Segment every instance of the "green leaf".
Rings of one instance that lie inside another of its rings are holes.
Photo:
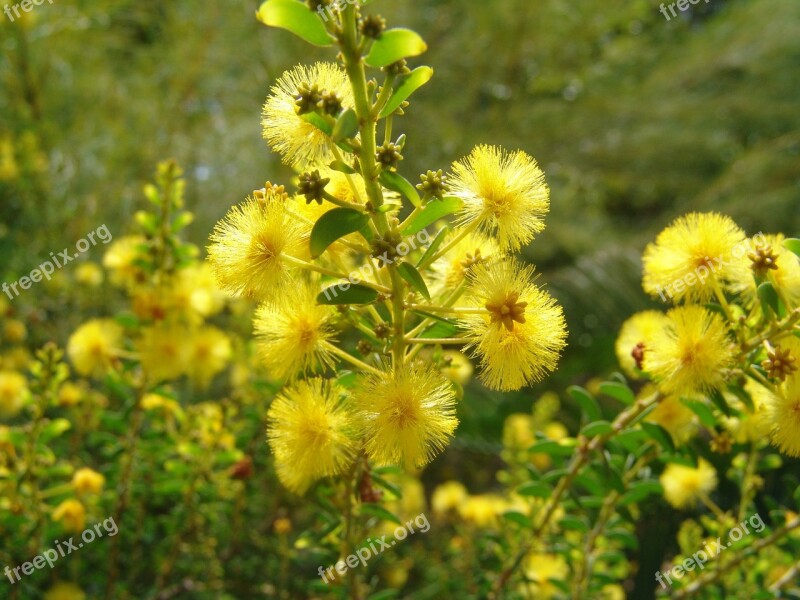
[[[459,197],[446,197],[441,200],[433,200],[426,205],[424,209],[409,221],[403,230],[404,235],[412,235],[420,231],[440,219],[460,209],[464,202]]]
[[[311,257],[317,258],[334,242],[344,236],[357,231],[369,223],[369,215],[350,208],[335,208],[321,216],[313,227],[310,238]]]
[[[395,86],[393,92],[379,116],[383,118],[391,114],[409,97],[418,89],[428,82],[433,76],[433,69],[427,66],[421,66],[405,77],[400,80]]]
[[[381,68],[397,62],[402,59],[417,56],[427,51],[427,43],[414,31],[402,28],[386,30],[379,40],[375,41],[365,61],[369,66]]]
[[[589,438],[595,437],[612,433],[614,430],[611,424],[608,421],[602,420],[590,423],[583,428],[580,433]]]
[[[372,472],[371,477],[374,483],[379,486],[387,490],[391,493],[398,498],[402,498],[402,492],[400,488],[394,484],[390,482],[378,475]]]
[[[541,498],[546,498],[552,496],[552,487],[541,481],[531,481],[523,484],[517,489],[517,493],[521,496],[529,496]]]
[[[649,437],[658,442],[662,447],[664,449],[669,452],[674,452],[675,448],[671,435],[664,428],[657,424],[646,422],[642,422],[640,425],[645,432],[649,435]]]
[[[414,186],[398,173],[384,170],[380,173],[379,180],[383,186],[391,190],[399,193],[406,198],[417,208],[421,208],[422,203],[418,193]]]
[[[584,533],[588,532],[589,528],[588,524],[582,519],[576,516],[568,515],[559,520],[559,524],[563,529],[582,532]]]
[[[347,109],[340,115],[335,124],[332,131],[332,139],[336,142],[355,137],[359,130],[358,119],[354,110],[352,109]]]
[[[783,245],[785,248],[799,257],[800,257],[800,239],[794,238],[788,238],[783,241]]]
[[[398,597],[400,593],[400,591],[396,589],[386,589],[369,596],[367,600],[392,600]],[[331,589],[327,588],[322,592],[329,592]]]
[[[608,381],[610,382],[602,382],[599,387],[600,391],[604,394],[616,399],[626,405],[631,405],[635,400],[634,394],[627,385],[621,383]]]
[[[554,456],[569,456],[573,454],[574,450],[572,447],[562,445],[555,441],[551,440],[540,440],[528,448],[529,452],[534,453],[542,453]]]
[[[446,238],[448,227],[443,227],[437,234],[423,255],[415,266],[419,267],[427,261],[429,257],[432,257],[442,244]]]
[[[620,500],[619,504],[625,506],[639,502],[652,495],[660,495],[663,493],[663,489],[660,483],[656,481],[643,481],[632,484],[629,491],[624,494]]]
[[[502,516],[505,520],[521,525],[522,527],[529,528],[533,525],[529,517],[517,511],[507,511],[502,514]]]
[[[598,421],[602,416],[601,410],[597,402],[591,394],[585,389],[579,386],[572,386],[567,390],[570,395],[579,405],[581,409],[586,416],[588,422]]]
[[[39,440],[43,443],[47,443],[53,439],[58,437],[71,428],[71,424],[67,419],[59,418],[49,422],[42,428]]]
[[[322,116],[315,112],[303,114],[300,118],[313,125],[328,136],[331,136],[333,132],[333,125]]]
[[[402,521],[396,515],[379,505],[372,503],[363,503],[360,505],[362,513],[372,516],[384,521],[390,521],[402,526]]]
[[[369,304],[376,301],[379,295],[378,292],[373,289],[360,284],[351,284],[347,282],[331,286],[325,289],[318,295],[316,300],[318,304],[329,305],[338,305],[351,304],[358,305]]]
[[[398,272],[403,279],[408,282],[411,286],[422,294],[426,299],[430,300],[431,298],[430,294],[424,279],[416,268],[409,263],[403,262],[397,266]]]
[[[615,541],[632,550],[638,549],[638,540],[636,536],[628,530],[622,529],[612,529],[606,532],[605,537],[611,540]]]
[[[769,307],[777,315],[781,315],[780,301],[779,297],[772,283],[768,282],[763,282],[758,287],[757,292],[762,304],[762,308],[764,309],[764,314],[768,316],[768,312],[765,307]]]
[[[304,40],[314,45],[323,47],[332,45],[335,40],[327,31],[321,19],[304,3],[294,0],[269,0],[261,5],[256,14],[258,20],[266,25],[287,30]]]
[[[712,428],[717,425],[717,420],[709,407],[704,402],[683,398],[682,401],[689,409],[697,415],[701,423],[707,427]]]
[[[344,162],[339,160],[336,160],[330,163],[329,168],[336,171],[351,175],[356,173],[356,170],[351,166]]]
[[[729,417],[732,416],[732,411],[724,395],[719,390],[713,389],[709,395],[709,397],[712,402],[724,415]]]

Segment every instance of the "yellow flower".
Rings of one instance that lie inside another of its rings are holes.
[[[4,323],[3,334],[6,340],[13,344],[15,344],[23,342],[27,336],[27,330],[24,323],[21,321],[10,319]]]
[[[531,415],[518,413],[510,415],[505,419],[502,438],[504,448],[512,450],[525,450],[531,446],[535,440],[533,428],[533,419]]]
[[[193,332],[189,341],[188,356],[186,370],[188,377],[202,388],[207,388],[214,376],[226,368],[231,358],[232,350],[230,338],[222,331],[215,327],[205,326]]]
[[[669,396],[659,402],[658,406],[646,417],[646,421],[658,424],[668,431],[676,445],[685,444],[696,431],[696,414],[681,401],[679,396]],[[641,395],[649,396],[652,392],[648,384]]]
[[[257,310],[254,319],[254,329],[257,339],[259,354],[263,363],[271,374],[279,378],[287,377],[301,371],[315,370],[321,367],[331,366],[333,363],[329,348],[333,333],[331,324],[334,314],[329,306],[318,305],[313,288],[307,284],[300,283],[273,301],[262,304]]]
[[[451,350],[442,352],[444,363],[440,370],[442,374],[450,380],[462,386],[466,385],[472,377],[474,369],[472,362],[466,356],[460,352]]]
[[[641,370],[644,353],[649,346],[654,334],[662,330],[668,322],[666,315],[660,311],[650,310],[637,313],[625,321],[622,326],[615,345],[615,350],[619,364],[625,373],[631,377],[637,379],[641,377]]]
[[[317,127],[297,113],[295,102],[300,87],[317,85],[319,92],[327,91],[336,93],[345,108],[353,108],[352,90],[344,70],[332,63],[319,62],[312,66],[298,66],[282,75],[273,86],[264,106],[262,124],[263,134],[272,149],[281,155],[284,163],[301,169],[330,163],[334,159],[332,139]]]
[[[460,516],[464,521],[475,525],[482,528],[487,527],[493,527],[497,525],[499,515],[503,513],[506,509],[506,502],[502,497],[492,494],[485,494],[481,495],[470,496],[457,507]]]
[[[85,262],[78,266],[75,272],[75,278],[78,283],[94,288],[98,287],[102,284],[104,275],[102,269],[95,262]]]
[[[132,286],[143,281],[146,274],[136,262],[141,256],[140,246],[146,244],[146,240],[140,236],[127,236],[114,241],[110,246],[103,257],[103,266],[111,272],[111,281],[116,285],[126,287]]]
[[[89,468],[80,468],[73,475],[72,484],[77,494],[81,495],[86,494],[99,494],[104,487],[105,479],[103,475]]]
[[[185,373],[188,365],[189,348],[188,344],[190,337],[188,331],[175,325],[162,323],[156,326],[142,329],[141,336],[137,342],[136,347],[140,355],[141,366],[152,382],[176,379]]]
[[[68,381],[68,382],[63,383],[59,390],[57,401],[58,405],[64,407],[69,407],[77,405],[86,395],[86,390],[81,387],[80,386]]]
[[[714,293],[714,288],[721,282],[736,276],[744,269],[737,258],[746,235],[729,217],[713,213],[690,213],[677,219],[658,235],[655,242],[648,245],[643,256],[644,275],[643,280],[644,290],[653,296],[660,296],[664,301],[671,299],[676,302],[684,299],[690,302],[706,302]]]
[[[561,307],[547,294],[533,285],[533,267],[520,265],[517,261],[509,260],[493,265],[477,265],[470,276],[468,292],[476,305],[487,309],[487,313],[462,316],[463,327],[477,338],[474,355],[480,356],[482,370],[480,380],[490,388],[505,391],[516,390],[530,383],[539,381],[550,371],[556,369],[560,353],[566,344],[566,327]]]
[[[176,275],[168,302],[174,309],[182,314],[190,314],[190,320],[197,322],[218,313],[224,308],[226,295],[219,287],[210,264],[206,263],[197,263],[180,270]]]
[[[753,398],[758,407],[759,419],[762,426],[766,431],[772,443],[788,456],[800,457],[800,375],[795,374],[779,385],[774,392],[760,386],[752,386]]]
[[[69,338],[67,346],[67,352],[78,373],[85,376],[102,376],[111,366],[122,343],[122,329],[112,320],[91,320],[78,328]]]
[[[69,499],[64,501],[53,511],[52,516],[53,521],[57,522],[61,522],[65,530],[69,532],[76,533],[83,531],[85,524],[85,508],[77,499]]]
[[[441,258],[435,261],[432,265],[434,273],[436,294],[449,294],[464,281],[473,266],[482,262],[489,262],[500,254],[497,244],[492,240],[479,235],[471,234],[466,236]],[[458,235],[456,231],[453,235]]]
[[[299,494],[304,493],[313,482],[324,477],[336,475],[345,471],[352,462],[357,446],[351,436],[352,416],[341,402],[343,391],[337,386],[320,378],[300,381],[277,396],[269,410],[267,432],[268,441],[276,462],[276,470],[281,483],[288,489]]]
[[[701,457],[696,468],[675,464],[669,464],[661,475],[659,479],[664,489],[664,497],[671,506],[681,509],[694,504],[697,500],[713,491],[716,487],[718,482],[715,468]]]
[[[210,238],[211,244],[208,248],[208,258],[221,288],[232,294],[253,297],[257,299],[274,297],[290,279],[291,267],[286,261],[300,250],[300,225],[285,212],[283,203],[272,195],[263,200],[247,199],[244,203],[232,207],[224,218],[217,223]]]
[[[435,513],[440,514],[444,514],[459,508],[465,501],[469,495],[464,485],[457,481],[448,481],[439,485],[434,489],[431,500],[431,505]]]
[[[525,598],[547,600],[556,596],[560,589],[551,582],[556,581],[563,581],[568,575],[569,571],[565,559],[559,555],[535,552],[528,555],[525,564],[525,574],[530,583],[524,584],[523,589]]]
[[[732,365],[733,351],[725,324],[721,317],[696,304],[672,309],[667,315],[669,322],[665,328],[655,334],[644,358],[643,367],[658,383],[660,389],[665,393],[684,394],[718,388],[725,382],[725,369]]]
[[[455,394],[451,384],[439,373],[417,362],[380,376],[374,375],[366,377],[357,387],[353,394],[353,402],[359,411],[360,423],[367,453],[377,464],[402,464],[407,468],[422,467],[433,459],[446,445],[458,423],[455,413]]]
[[[21,374],[11,371],[0,371],[0,417],[8,418],[15,416],[23,407],[29,395],[26,379]]]
[[[747,240],[744,246],[744,250],[739,252],[743,256],[739,259],[742,265],[731,277],[729,288],[732,292],[742,294],[749,304],[757,299],[757,285],[762,281],[769,281],[783,298],[794,306],[800,305],[800,257],[786,249],[783,245],[785,238],[782,234],[768,235],[760,234]],[[753,269],[754,259],[759,260],[760,255],[772,260],[774,268],[762,269],[758,274],[758,282]]]
[[[44,600],[86,600],[86,595],[76,584],[64,582],[59,582],[54,585],[45,593]]]
[[[179,403],[173,399],[156,393],[149,393],[144,395],[141,401],[141,405],[144,410],[153,411],[159,411],[166,415],[174,416],[179,420],[183,420],[184,416],[184,412]]]
[[[496,240],[502,251],[516,251],[528,243],[545,227],[543,219],[549,210],[549,190],[542,172],[533,158],[521,151],[509,153],[499,147],[480,145],[475,148],[469,156],[453,164],[450,180],[451,194],[462,199],[464,203],[458,214],[458,223],[466,226],[476,224],[479,231]]]

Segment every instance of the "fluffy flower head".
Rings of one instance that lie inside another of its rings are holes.
[[[109,369],[122,343],[122,328],[111,320],[91,320],[78,328],[69,338],[67,346],[67,352],[75,368],[81,375],[88,376],[92,375],[101,376]]]
[[[718,482],[716,472],[713,466],[703,459],[699,459],[697,468],[676,464],[668,465],[659,479],[664,489],[664,496],[668,503],[676,508],[681,509],[694,504],[702,495],[706,495],[715,489]]]

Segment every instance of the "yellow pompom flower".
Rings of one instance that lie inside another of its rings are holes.
[[[668,431],[676,445],[684,444],[692,437],[696,430],[696,414],[681,401],[680,396],[669,396],[659,402],[656,408],[647,416],[645,420],[659,425]],[[643,391],[643,395],[648,396],[653,392],[649,384]]]
[[[141,333],[141,337],[137,340],[136,347],[140,355],[141,365],[151,382],[157,382],[176,379],[180,377],[186,372],[188,364],[190,333],[185,329],[176,325],[163,323],[153,327],[144,328]]]
[[[451,350],[442,352],[443,365],[440,370],[443,375],[452,381],[464,387],[471,380],[474,369],[472,362],[463,353],[456,351]]]
[[[44,600],[86,600],[86,595],[79,586],[73,583],[63,582],[59,582],[52,586],[44,595]]]
[[[242,295],[259,299],[272,297],[278,293],[290,279],[291,265],[286,262],[299,251],[301,230],[298,222],[285,213],[283,202],[270,193],[263,201],[249,198],[243,203],[232,207],[221,221],[217,223],[210,237],[211,244],[208,248],[208,257],[220,286],[226,291],[234,295]]]
[[[320,378],[316,378],[298,382],[277,396],[269,409],[267,432],[268,442],[275,458],[277,474],[282,484],[288,489],[299,494],[304,493],[312,483],[321,478],[336,475],[345,471],[352,462],[358,445],[351,436],[353,417],[342,402],[343,390],[337,386]]]
[[[475,305],[487,309],[487,313],[462,315],[463,328],[478,339],[474,344],[474,354],[480,357],[482,372],[479,377],[484,384],[493,389],[504,391],[516,390],[528,384],[539,381],[549,372],[556,369],[560,354],[566,344],[566,326],[562,309],[550,295],[533,285],[533,266],[523,266],[514,259],[491,265],[477,264],[470,275],[468,293]]]
[[[747,240],[741,253],[741,268],[736,271],[731,278],[729,288],[732,292],[740,294],[751,304],[757,297],[757,286],[760,281],[769,281],[782,297],[793,306],[800,306],[800,258],[782,245],[786,238],[781,234],[769,235],[760,234]]]
[[[330,350],[330,341],[333,337],[332,321],[334,314],[330,306],[317,304],[313,288],[307,284],[299,284],[274,300],[260,305],[255,314],[254,327],[260,358],[271,374],[281,379],[301,371],[315,370],[321,367],[331,366],[333,362]]]
[[[794,457],[800,457],[800,375],[795,374],[779,385],[774,392],[761,386],[752,386],[753,398],[758,407],[759,423],[769,436],[771,442],[785,454]]]
[[[464,203],[458,214],[458,223],[465,226],[475,225],[483,234],[496,240],[502,251],[516,251],[531,241],[545,226],[543,219],[549,210],[549,190],[543,174],[534,158],[521,151],[510,153],[499,147],[480,145],[473,150],[470,155],[452,165],[452,174],[449,179],[451,195],[461,198]]]
[[[78,283],[94,288],[98,287],[102,284],[104,276],[103,272],[99,265],[93,262],[85,262],[78,266],[75,272],[75,278]]]
[[[439,485],[434,489],[431,500],[431,505],[434,512],[438,514],[444,514],[457,509],[464,503],[468,496],[468,492],[464,485],[457,481],[450,480]]]
[[[89,468],[82,468],[75,471],[72,480],[72,484],[77,494],[81,495],[86,494],[99,494],[103,489],[105,483],[105,479],[103,475]]]
[[[662,330],[668,324],[668,319],[664,313],[653,310],[649,310],[634,314],[623,323],[615,345],[615,350],[619,364],[625,373],[629,376],[636,379],[641,378],[641,371],[644,354],[649,346],[654,334]]]
[[[644,276],[643,287],[646,292],[665,301],[670,299],[674,301],[703,302],[709,300],[720,283],[737,276],[744,269],[738,259],[742,250],[746,234],[729,217],[715,213],[691,213],[678,218],[658,235],[655,242],[648,245],[643,256]]]
[[[494,494],[483,494],[479,495],[470,496],[457,507],[459,515],[465,522],[473,524],[480,528],[493,527],[498,524],[499,516],[507,509],[507,502],[501,497]]]
[[[733,348],[725,324],[721,317],[698,305],[690,305],[673,309],[667,315],[669,322],[663,329],[654,335],[643,362],[643,369],[656,380],[661,391],[670,394],[685,394],[718,388],[725,382],[725,370],[733,364]]]
[[[443,450],[458,423],[455,413],[455,393],[450,382],[439,373],[420,363],[414,363],[381,375],[371,375],[362,380],[353,393],[353,402],[359,412],[361,430],[367,455],[379,465],[401,464],[410,469],[424,466]]]
[[[216,314],[224,308],[226,295],[219,287],[210,264],[204,262],[191,265],[177,272],[167,303],[182,314],[197,315],[196,321]]]
[[[678,509],[693,505],[699,499],[707,495],[716,488],[718,481],[715,469],[711,464],[701,458],[698,462],[697,468],[676,464],[669,464],[661,475],[659,480],[664,489],[664,497],[669,504]]]
[[[331,138],[297,112],[296,102],[300,88],[317,86],[318,92],[334,92],[341,101],[344,108],[352,108],[354,104],[351,87],[344,70],[335,64],[320,62],[310,66],[300,65],[282,74],[272,88],[263,108],[262,128],[264,137],[272,149],[281,155],[284,163],[301,169],[330,163],[335,158],[332,149],[334,145]]]
[[[193,332],[189,341],[188,355],[186,366],[186,373],[190,379],[204,389],[209,385],[215,375],[225,369],[231,359],[232,349],[230,338],[218,328],[210,326],[204,326]]]
[[[67,353],[79,374],[86,376],[102,376],[112,365],[122,343],[122,328],[112,320],[91,320],[78,328],[69,338],[67,346]]]
[[[71,382],[68,381],[63,383],[59,390],[57,398],[57,405],[64,407],[71,407],[76,405],[87,395],[87,391],[83,388]]]
[[[84,505],[76,499],[69,499],[64,501],[56,507],[52,514],[52,520],[56,522],[61,522],[66,532],[78,533],[84,530],[86,517]]]
[[[9,418],[15,416],[21,410],[29,396],[28,388],[25,377],[18,373],[13,371],[0,371],[0,417],[5,418]]]
[[[146,244],[146,240],[140,236],[127,236],[114,241],[107,250],[102,261],[103,266],[110,271],[110,279],[115,285],[129,287],[142,282],[145,278],[144,270],[135,262],[140,258],[140,246]]]
[[[568,577],[569,569],[564,558],[559,555],[536,552],[528,555],[525,562],[525,571],[526,579],[530,582],[522,585],[523,598],[546,600],[556,597],[560,592],[560,588],[552,582],[557,581],[563,581]]]

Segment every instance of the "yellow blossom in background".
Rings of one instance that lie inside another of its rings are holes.
[[[435,280],[434,289],[444,297],[451,293],[456,287],[465,281],[471,269],[477,264],[484,262],[492,262],[501,254],[494,240],[481,235],[469,234],[462,239],[443,256],[432,264],[433,274]],[[451,236],[460,235],[456,230]]]
[[[744,269],[737,259],[743,249],[745,234],[729,217],[715,213],[691,213],[680,217],[658,235],[655,242],[648,245],[643,256],[644,275],[643,281],[644,290],[653,296],[676,302],[684,299],[690,302],[705,302],[714,295],[714,288],[723,282],[739,276]]]
[[[104,375],[112,365],[122,344],[122,328],[113,321],[108,319],[90,321],[82,325],[70,336],[67,346],[67,353],[75,368],[80,375],[100,377]]]
[[[729,288],[732,292],[743,295],[750,304],[757,299],[757,287],[760,282],[765,281],[771,282],[779,295],[794,306],[800,305],[800,257],[786,249],[783,244],[786,238],[783,234],[766,235],[760,234],[747,240],[744,246],[746,250],[739,259],[740,267],[731,278]],[[773,266],[769,268],[758,268],[758,262],[760,258],[767,259]]]
[[[444,364],[440,370],[444,376],[458,384],[464,386],[471,380],[473,374],[474,368],[471,361],[465,356],[461,352],[449,350],[442,353]]]
[[[149,393],[144,395],[141,401],[141,405],[144,410],[153,411],[161,411],[166,414],[175,416],[179,419],[183,419],[184,412],[179,403],[173,399],[156,393]]]
[[[654,410],[648,414],[645,420],[659,425],[668,431],[677,446],[685,443],[693,436],[697,429],[697,419],[695,413],[682,402],[679,396],[668,396],[660,401]],[[647,385],[639,396],[645,397],[653,394],[653,386]]]
[[[551,296],[537,288],[533,282],[533,266],[523,266],[512,259],[493,265],[477,265],[471,274],[468,292],[476,306],[487,308],[488,314],[461,315],[464,328],[479,339],[474,344],[474,354],[480,358],[482,371],[478,378],[488,387],[503,391],[511,391],[539,381],[549,372],[555,370],[561,352],[566,344],[566,326],[562,309]]]
[[[186,372],[189,355],[190,334],[186,329],[172,324],[160,324],[153,327],[143,328],[140,337],[136,343],[136,348],[139,353],[142,367],[147,374],[150,381],[154,382],[177,379]]]
[[[464,485],[457,481],[448,481],[439,485],[434,489],[431,500],[431,505],[434,512],[438,514],[445,514],[451,511],[458,509],[468,496],[468,492]]]
[[[622,326],[615,344],[615,350],[618,361],[625,374],[638,380],[641,376],[641,370],[644,354],[649,346],[654,335],[662,330],[669,321],[663,312],[652,310],[636,313],[625,321]]]
[[[52,586],[44,595],[44,600],[86,600],[86,594],[76,584],[65,582],[59,582]]]
[[[520,591],[523,592],[523,597],[538,600],[547,600],[559,593],[560,589],[551,582],[556,581],[562,581],[568,576],[569,570],[565,559],[559,555],[536,552],[528,555],[525,560],[524,567],[525,576],[530,582],[523,585]]]
[[[688,394],[721,387],[725,380],[725,370],[732,365],[733,349],[725,324],[721,317],[698,305],[690,305],[672,309],[667,315],[669,322],[665,327],[654,335],[643,362],[644,370],[656,380],[660,389],[665,393]]]
[[[664,497],[670,505],[678,509],[682,509],[693,505],[700,497],[708,494],[716,488],[718,481],[714,467],[701,457],[697,468],[676,464],[669,464],[661,475],[659,480],[664,489]]]
[[[497,146],[480,145],[475,148],[470,155],[452,164],[452,175],[449,179],[451,195],[461,198],[464,203],[457,216],[458,224],[465,227],[476,226],[481,233],[496,240],[502,251],[516,251],[533,240],[534,236],[545,228],[544,219],[549,210],[549,190],[543,174],[534,158],[521,151],[509,153]]]
[[[81,495],[86,494],[99,494],[102,490],[105,483],[105,479],[103,475],[89,468],[82,468],[75,471],[72,480],[72,484],[77,494]]]
[[[300,251],[301,231],[300,224],[285,213],[282,200],[273,193],[268,193],[264,199],[258,200],[249,197],[244,203],[232,207],[223,219],[217,223],[210,237],[211,243],[208,248],[208,258],[220,286],[226,291],[234,295],[241,295],[258,299],[266,299],[276,296],[291,279],[292,266],[291,259]]]
[[[224,307],[227,296],[219,287],[210,264],[205,262],[191,265],[179,271],[175,276],[167,302],[175,311],[189,316],[190,321],[199,321],[219,313]]]
[[[9,418],[15,416],[22,408],[29,397],[29,393],[25,377],[16,372],[10,371],[0,371],[0,417],[5,418]]]
[[[788,456],[800,457],[800,375],[795,373],[773,391],[767,389],[760,385],[754,385],[750,388],[752,392],[754,401],[758,407],[760,426],[772,443]]]
[[[353,392],[353,404],[357,408],[361,432],[365,440],[365,450],[368,456],[378,464],[400,464],[409,469],[424,466],[443,450],[458,424],[455,414],[455,394],[451,384],[439,373],[419,362],[381,375],[367,375]]]
[[[533,419],[531,415],[518,413],[509,415],[504,422],[502,439],[503,445],[506,449],[513,450],[524,450],[528,448],[533,444],[535,440],[533,428]]]
[[[86,395],[86,390],[80,386],[68,381],[63,383],[59,390],[57,398],[58,406],[69,407],[77,405]]]
[[[110,271],[111,282],[118,286],[129,287],[142,282],[145,277],[144,271],[136,262],[141,256],[140,247],[147,242],[142,236],[127,236],[113,241],[104,255],[102,263],[104,267]]]
[[[493,494],[478,495],[470,496],[457,507],[459,515],[465,522],[472,524],[478,527],[495,527],[499,521],[499,517],[506,509],[506,503],[503,497]]]
[[[3,336],[9,343],[16,344],[23,342],[27,336],[27,329],[24,323],[21,321],[13,319],[9,319],[4,323],[3,330]]]
[[[345,108],[353,108],[353,97],[351,88],[344,70],[333,63],[319,62],[309,67],[300,65],[282,74],[272,88],[263,108],[262,128],[264,137],[272,149],[281,155],[284,163],[301,169],[327,164],[334,160],[333,141],[317,127],[300,116],[295,108],[299,89],[304,86],[311,87],[316,85],[320,93],[324,91],[336,93]]]
[[[104,276],[103,271],[100,266],[93,262],[84,262],[75,269],[75,279],[78,283],[94,288],[99,287],[103,282]]]
[[[76,499],[69,499],[64,501],[56,507],[52,514],[52,521],[61,522],[66,532],[78,533],[84,530],[86,517],[84,505]]]
[[[190,337],[186,367],[186,375],[200,387],[205,389],[216,375],[226,368],[231,359],[232,349],[230,338],[221,330],[212,326],[204,326],[193,332]]]
[[[294,374],[299,371],[312,371],[322,367],[332,366],[333,362],[330,342],[333,338],[332,322],[334,315],[332,307],[317,304],[315,292],[310,285],[300,282],[272,301],[263,303],[256,311],[253,325],[258,344],[258,351],[264,365],[274,377],[283,378]]]
[[[319,378],[299,381],[279,394],[273,402],[268,413],[267,435],[269,444],[275,459],[277,474],[282,484],[294,493],[303,494],[315,480],[344,472],[352,462],[358,445],[352,437],[353,417],[342,401],[343,392],[338,386]]]

